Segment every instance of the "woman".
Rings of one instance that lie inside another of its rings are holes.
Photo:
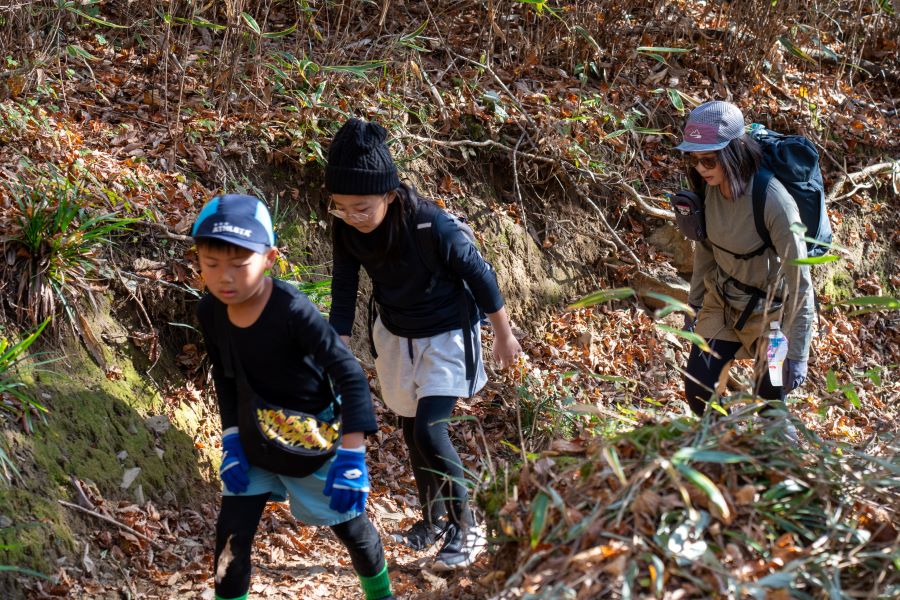
[[[455,220],[400,182],[391,154],[385,143],[386,131],[379,124],[351,119],[342,126],[329,147],[325,186],[331,194],[334,215],[332,302],[330,322],[348,345],[354,318],[360,265],[366,270],[373,284],[374,311],[378,312],[370,333],[384,403],[399,416],[424,515],[409,531],[394,537],[417,550],[427,549],[443,536],[444,542],[434,561],[435,570],[451,570],[469,566],[485,545],[484,536],[476,525],[469,505],[463,465],[449,438],[448,424],[458,397],[470,397],[484,385],[486,378],[480,355],[480,310],[491,320],[494,333],[493,357],[501,368],[510,365],[521,349],[512,332],[493,270]],[[424,225],[434,233],[430,240],[442,262],[442,274],[433,273],[423,258],[420,231]],[[426,213],[434,216],[426,221],[418,217]]]
[[[745,133],[743,115],[735,105],[720,101],[712,101],[700,105],[690,113],[679,150],[685,152],[690,166],[689,179],[694,192],[705,199],[705,240],[695,244],[694,264],[689,303],[699,310],[693,330],[709,341],[712,353],[702,351],[696,344],[692,346],[684,379],[687,402],[697,415],[702,415],[727,365],[735,358],[756,357],[758,375],[756,394],[767,401],[780,400],[805,380],[814,314],[813,290],[808,266],[797,266],[791,261],[806,257],[806,246],[801,234],[791,230],[793,225],[801,222],[796,202],[774,176],[766,190],[764,221],[772,242],[771,248],[763,242],[755,226],[751,194],[753,180],[760,168],[763,153],[758,143]],[[788,352],[783,371],[783,386],[773,386],[764,364],[767,335],[772,321],[779,321],[788,341]],[[787,432],[794,427],[785,421]]]

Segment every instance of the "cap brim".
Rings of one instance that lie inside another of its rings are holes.
[[[194,236],[195,239],[215,239],[221,241],[261,254],[266,253],[271,246],[247,240],[241,238],[223,234],[205,234]]]
[[[674,148],[684,152],[707,152],[719,150],[728,145],[730,141],[713,144],[699,144],[685,141]]]

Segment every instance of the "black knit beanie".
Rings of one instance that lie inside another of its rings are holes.
[[[398,174],[389,150],[384,142],[388,132],[379,124],[351,118],[339,130],[335,135],[328,150],[328,160],[326,170],[326,188],[332,193],[355,195],[379,194],[393,190],[400,185]]]

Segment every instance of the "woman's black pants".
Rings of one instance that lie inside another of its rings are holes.
[[[713,394],[725,366],[731,362],[741,347],[741,343],[713,339],[708,342],[718,357],[703,351],[696,345],[692,345],[684,378],[685,396],[693,412],[699,416],[703,414],[708,403]],[[755,394],[766,400],[778,400],[784,398],[781,387],[772,386],[767,369],[759,384]]]

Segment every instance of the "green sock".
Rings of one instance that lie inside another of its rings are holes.
[[[366,600],[381,600],[391,595],[390,578],[389,578],[387,565],[385,564],[384,568],[377,574],[371,577],[365,577],[358,574],[365,596]]]
[[[247,600],[249,596],[249,591],[241,596],[231,599],[225,599],[217,595],[215,595],[215,600]]]

